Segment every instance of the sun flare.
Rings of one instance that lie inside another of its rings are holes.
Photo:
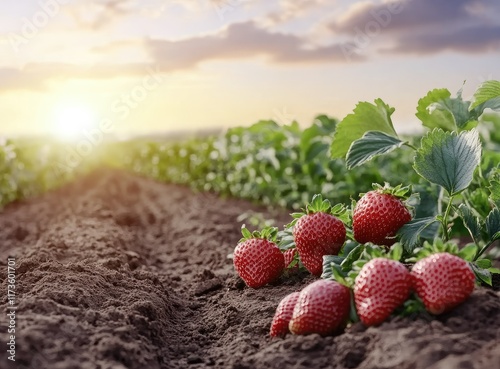
[[[63,139],[74,139],[96,126],[96,118],[94,112],[88,107],[81,105],[67,105],[57,109],[55,113],[55,117],[53,131],[56,136]]]

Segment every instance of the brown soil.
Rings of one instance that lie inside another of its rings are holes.
[[[393,319],[376,328],[366,328],[357,323],[341,335],[323,338],[317,335],[297,336],[271,340],[268,331],[275,308],[281,298],[311,282],[313,277],[301,275],[258,290],[247,289],[235,275],[231,261],[228,257],[240,237],[238,215],[249,210],[264,211],[244,201],[218,198],[209,194],[196,194],[183,187],[162,184],[114,171],[101,171],[64,188],[28,202],[13,204],[0,213],[1,284],[6,289],[7,256],[16,256],[17,278],[16,363],[8,362],[5,348],[0,355],[0,368],[66,369],[181,368],[397,368],[401,369],[474,368],[500,368],[500,293],[482,288],[476,290],[470,300],[450,313],[432,321],[422,317]],[[1,327],[3,348],[7,340],[6,314],[2,313]],[[276,219],[279,226],[288,220],[286,212],[265,215]],[[3,298],[2,312],[7,308]]]

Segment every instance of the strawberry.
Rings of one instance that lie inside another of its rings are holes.
[[[410,273],[404,265],[397,261],[384,258],[377,258],[371,260],[363,266],[360,272],[355,279],[354,290],[354,298],[358,315],[361,321],[367,326],[371,326],[380,324],[390,316],[393,311],[407,300],[411,291],[411,280]]]
[[[294,248],[286,250],[284,253],[283,252],[285,263],[285,268],[288,268],[293,261],[294,261],[295,257],[297,254],[297,250]],[[298,265],[295,265],[295,267],[298,267]]]
[[[354,238],[358,242],[362,244],[369,242],[378,245],[392,246],[396,241],[395,236],[397,231],[405,224],[412,219],[411,214],[403,202],[401,198],[408,190],[408,188],[401,188],[399,186],[393,189],[387,186],[383,187],[376,185],[376,189],[363,195],[354,208],[352,225]]]
[[[233,262],[236,271],[248,287],[255,288],[261,287],[273,281],[278,278],[284,269],[285,265],[283,253],[279,249],[274,241],[276,237],[277,228],[267,228],[260,232],[254,232],[252,235],[246,228],[242,228],[242,232],[244,237],[236,247],[234,251]]]
[[[282,337],[289,333],[289,323],[292,317],[295,306],[299,296],[299,292],[293,292],[282,299],[277,308],[271,325],[270,334],[271,337]]]
[[[337,255],[345,241],[346,237],[346,229],[342,221],[330,213],[331,209],[330,202],[322,199],[321,195],[315,195],[311,203],[306,208],[306,213],[293,216],[301,216],[293,222],[293,235],[297,250],[303,265],[314,275],[321,276],[323,265],[323,255]]]
[[[295,306],[292,317],[289,324],[290,333],[302,335],[314,333],[322,335],[327,335],[334,332],[343,326],[348,319],[350,308],[350,292],[349,288],[332,280],[319,280],[307,286],[301,291]]]
[[[472,270],[466,261],[457,256],[444,252],[442,253],[436,253],[418,261],[413,267],[411,273],[413,287],[429,312],[437,315],[445,312],[460,304],[468,298],[474,289],[475,283],[475,276]]]

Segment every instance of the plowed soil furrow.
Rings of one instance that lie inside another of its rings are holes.
[[[117,171],[102,170],[66,187],[30,201],[10,205],[0,213],[1,282],[5,287],[7,256],[16,256],[16,285],[18,309],[16,321],[16,363],[8,361],[5,349],[0,354],[0,368],[64,369],[69,368],[99,369],[148,368],[383,368],[417,369],[422,368],[500,368],[500,293],[478,288],[467,303],[436,320],[394,318],[379,327],[367,329],[357,323],[340,336],[323,338],[316,335],[270,340],[267,335],[274,310],[281,298],[312,281],[312,277],[300,275],[257,290],[247,289],[235,274],[229,256],[240,237],[239,215],[250,210],[262,212],[282,226],[288,219],[286,211],[271,214],[245,201],[218,198],[214,195],[195,193],[183,187],[163,184]],[[3,318],[1,330],[7,332],[7,323]]]

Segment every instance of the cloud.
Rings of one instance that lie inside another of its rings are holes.
[[[312,48],[307,46],[307,41],[295,35],[280,33],[274,33],[256,26],[254,22],[246,22],[231,25],[221,34],[210,35],[195,37],[177,41],[159,40],[147,40],[145,44],[154,60],[168,70],[192,68],[205,61],[211,60],[236,59],[264,56],[273,63],[287,64],[304,62],[311,63],[323,63],[342,62],[346,61],[341,44],[336,44]]]
[[[359,2],[349,8],[341,17],[330,22],[328,26],[335,34],[353,37],[362,33],[370,35],[374,48],[378,44],[391,43],[392,46],[382,48],[384,52],[428,54],[449,50],[470,53],[488,51],[498,46],[498,29],[500,25],[500,3],[493,0],[456,0],[452,1],[444,0],[392,0],[388,2],[376,3],[369,1]]]
[[[278,6],[279,4],[279,11],[273,12],[268,15],[265,20],[265,24],[269,23],[271,25],[286,23],[290,20],[296,19],[303,16],[306,12],[316,8],[326,3],[326,0],[280,0]],[[330,3],[334,2],[330,0]]]
[[[257,26],[252,22],[232,24],[224,30],[218,33],[177,40],[151,39],[118,41],[94,48],[92,52],[104,54],[128,47],[143,48],[149,56],[150,61],[142,63],[135,63],[109,64],[97,63],[90,67],[86,67],[63,63],[35,63],[27,64],[23,69],[0,68],[0,90],[35,88],[40,89],[46,88],[49,81],[69,79],[109,79],[117,77],[129,77],[145,75],[147,68],[155,67],[158,73],[167,73],[180,70],[194,69],[203,62],[215,60],[232,60],[264,57],[268,61],[275,64],[314,63],[341,63],[347,61],[342,46],[338,44],[316,47],[308,46],[307,41],[295,35],[270,32]],[[354,57],[354,61],[362,59]]]
[[[51,82],[72,79],[109,79],[126,76],[130,77],[146,75],[154,67],[148,64],[137,63],[121,64],[98,64],[91,66],[82,66],[71,64],[53,62],[55,63],[31,63],[26,65],[22,68],[0,67],[0,92],[16,90],[30,90],[41,91],[46,90]],[[158,74],[161,71],[157,70]]]
[[[82,3],[78,2],[66,8],[68,13],[75,21],[80,28],[98,31],[110,26],[113,25],[116,21],[134,13],[132,6],[133,0],[89,0]]]
[[[405,35],[400,38],[397,45],[384,51],[386,52],[409,53],[429,54],[448,50],[466,53],[475,53],[493,51],[500,51],[500,26],[492,26],[484,25],[460,29],[456,31],[443,32],[438,34],[426,33],[415,35]]]

